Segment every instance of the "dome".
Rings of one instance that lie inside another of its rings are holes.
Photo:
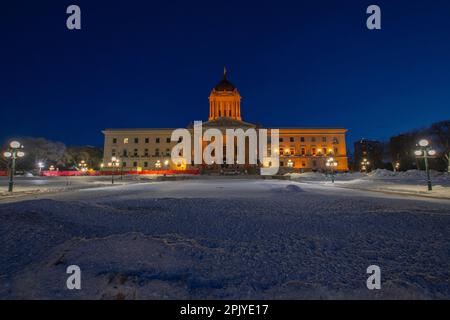
[[[228,70],[224,69],[224,75],[222,80],[216,85],[214,89],[217,91],[229,91],[231,92],[235,90],[236,88],[227,78],[227,71]]]

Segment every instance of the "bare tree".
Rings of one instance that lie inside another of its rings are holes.
[[[66,147],[63,143],[51,141],[44,138],[23,137],[19,139],[24,147],[24,151],[26,156],[18,162],[18,168],[24,170],[34,170],[37,168],[37,164],[40,162],[44,163],[47,167],[51,165],[60,166],[65,166],[66,151]]]
[[[443,121],[433,124],[430,129],[430,133],[435,137],[435,142],[437,143],[436,148],[443,154],[445,159],[447,163],[447,169],[450,173],[450,120],[448,121]]]

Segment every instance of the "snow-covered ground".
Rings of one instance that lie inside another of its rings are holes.
[[[368,174],[362,173],[340,173],[335,175],[335,185],[340,187],[351,188],[362,190],[369,190],[396,193],[413,194],[427,197],[444,198],[450,199],[450,174],[432,171],[431,173],[433,188],[432,192],[427,190],[427,179],[425,171],[412,170],[404,172],[395,172],[379,169]],[[321,184],[326,185],[331,183],[331,176],[321,173],[310,173],[300,174],[289,174],[293,181],[307,182],[317,184]]]
[[[180,181],[161,181],[115,186],[104,186],[67,192],[36,195],[10,200],[0,205],[0,298],[113,299],[227,299],[376,298],[450,298],[450,201],[354,190],[330,185],[273,180],[227,179],[197,179]],[[77,291],[66,290],[66,267],[73,264],[80,266],[82,273],[82,289]],[[370,292],[366,287],[367,267],[374,264],[380,266],[382,274],[382,290]]]
[[[14,189],[14,193],[10,194],[8,191],[8,177],[0,177],[0,201],[5,198],[16,197],[20,197],[33,194],[67,191],[103,186],[107,186],[112,184],[112,176],[91,176],[57,177],[49,177],[29,176],[27,177],[19,176],[15,178]],[[115,184],[120,185],[152,180],[156,179],[157,175],[129,176],[123,176],[117,175],[115,178]]]

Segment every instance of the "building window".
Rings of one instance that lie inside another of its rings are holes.
[[[322,142],[327,142],[327,137],[322,137]]]
[[[282,160],[280,163],[280,167],[283,167],[284,166],[284,162]]]
[[[334,137],[333,139],[333,143],[336,144],[340,143],[339,142],[339,139],[338,141],[337,137]]]
[[[279,142],[283,142],[283,138],[280,137],[279,140]]]
[[[322,148],[322,152],[324,156],[325,155],[327,154],[327,148]]]
[[[126,157],[128,156],[128,153],[126,149],[124,149],[123,152],[123,156]]]
[[[294,137],[290,137],[290,142],[294,142]]]
[[[315,137],[311,137],[311,142],[316,142],[316,138]]]
[[[306,165],[306,163],[304,162],[302,162],[302,167],[305,167]]]
[[[179,143],[181,143],[183,141],[183,137],[179,137],[178,142]]]
[[[290,159],[287,163],[287,166],[291,168],[294,167],[294,162],[291,160]]]
[[[146,167],[148,167],[148,162],[144,162],[144,167],[148,168]]]
[[[129,139],[128,138],[124,138],[123,141],[124,144],[128,144],[129,143]]]
[[[160,138],[158,138],[160,137],[156,138],[156,143],[160,143]]]
[[[145,138],[145,143],[148,144],[149,142],[149,138]]]
[[[167,138],[166,139],[166,143],[171,143],[171,138],[169,137]]]
[[[135,161],[134,163],[133,161],[133,167],[137,167],[138,165],[139,164]]]
[[[306,149],[305,148],[301,148],[301,155],[303,155],[303,157],[306,153]]]
[[[134,149],[134,157],[138,157],[138,149]]]
[[[312,155],[315,156],[316,154],[316,148],[312,148]]]
[[[147,149],[145,149],[144,154],[145,157],[148,157],[149,155],[149,150]]]
[[[301,142],[305,142],[305,137],[301,137],[300,140]]]
[[[135,144],[139,143],[139,138],[134,138],[134,142]]]
[[[112,141],[113,144],[116,144],[117,142],[117,138],[113,138]]]
[[[334,148],[334,154],[337,155],[338,155],[338,148]]]
[[[123,163],[122,161],[122,167],[126,167],[127,165],[128,164],[124,161]]]
[[[280,155],[283,155],[284,151],[284,148],[280,147],[282,148],[279,148],[279,151]]]
[[[166,156],[171,156],[171,152],[170,149],[166,149]]]
[[[316,160],[313,160],[312,162],[312,166],[315,167],[317,166],[317,164]]]
[[[293,155],[295,154],[295,150],[294,147],[291,147],[290,150],[290,154]]]
[[[155,156],[157,156],[157,158],[160,154],[160,153],[159,149],[155,149]]]
[[[116,156],[116,149],[112,149],[112,156]]]

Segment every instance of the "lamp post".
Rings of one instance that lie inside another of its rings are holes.
[[[39,175],[41,175],[42,171],[42,170],[44,167],[44,163],[42,162],[38,162],[38,165],[37,163],[39,170]]]
[[[421,139],[418,144],[419,150],[414,151],[417,158],[424,158],[425,168],[427,176],[427,179],[428,191],[432,191],[432,185],[430,171],[428,162],[428,158],[432,157],[432,156],[436,155],[436,151],[432,149],[430,145],[428,140],[424,139]]]
[[[119,165],[119,159],[115,158],[117,157],[112,157],[111,161],[112,162],[108,163],[108,165],[112,170],[112,177],[111,182],[112,180],[112,184],[114,184],[114,180],[115,170]]]
[[[334,159],[335,158],[331,157],[327,159],[326,163],[326,167],[330,169],[331,173],[332,184],[333,183],[335,182],[335,168],[336,168],[338,164]]]
[[[361,169],[366,173],[368,172],[368,168],[370,164],[370,162],[365,158],[364,158],[361,163]]]
[[[16,159],[21,158],[25,156],[25,153],[21,150],[23,147],[20,142],[16,141],[12,141],[9,146],[9,149],[5,152],[3,154],[5,158],[11,159],[10,166],[9,179],[8,188],[8,192],[13,192],[14,182],[14,178],[16,162]]]
[[[395,173],[396,172],[400,169],[400,162],[397,161],[394,165],[393,168]]]
[[[87,162],[86,164],[85,160],[82,160],[78,165],[80,169],[83,173],[87,172]]]

